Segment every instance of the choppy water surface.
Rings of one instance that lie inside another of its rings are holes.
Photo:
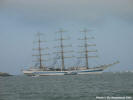
[[[116,73],[117,74],[109,73],[104,73],[100,75],[76,75],[56,76],[49,76],[35,77],[21,76],[1,77],[0,78],[0,100],[96,100],[96,96],[129,96],[133,97],[133,73],[122,73],[124,74]]]

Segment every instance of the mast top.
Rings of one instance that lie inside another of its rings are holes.
[[[62,29],[58,29],[60,30],[56,32],[61,33],[67,32],[61,28]]]
[[[37,32],[36,35],[38,36],[43,35],[43,33]]]
[[[86,33],[91,31],[91,30],[84,28],[86,29],[84,29],[81,31],[80,32]]]

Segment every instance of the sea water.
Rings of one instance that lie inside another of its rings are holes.
[[[0,77],[0,100],[104,100],[102,99],[106,100],[108,98],[110,100],[115,99],[116,100],[125,100],[127,99],[123,99],[124,97],[128,97],[127,100],[129,100],[129,99],[133,100],[133,73],[102,73],[104,74],[90,75],[75,75],[55,76],[48,76],[32,77],[21,75],[23,76],[16,76],[4,77]],[[111,97],[121,97],[121,99],[116,98],[118,99],[113,98],[111,99]]]

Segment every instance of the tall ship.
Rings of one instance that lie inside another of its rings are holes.
[[[81,39],[84,42],[83,45],[81,45],[79,46],[83,48],[83,51],[79,52],[82,53],[83,56],[79,57],[76,58],[81,59],[83,59],[85,63],[85,65],[81,67],[81,66],[78,65],[70,67],[66,67],[65,64],[65,59],[69,58],[73,58],[75,56],[71,56],[67,57],[63,54],[70,52],[74,52],[72,51],[65,51],[64,48],[67,47],[72,47],[72,45],[64,45],[64,40],[67,40],[63,37],[63,33],[66,32],[62,29],[61,29],[56,33],[59,33],[60,37],[61,38],[57,39],[59,42],[59,46],[56,47],[60,49],[59,50],[58,52],[54,52],[60,57],[54,58],[56,64],[56,62],[57,58],[61,60],[61,63],[59,67],[57,68],[54,67],[54,65],[50,67],[46,67],[48,66],[44,65],[44,62],[48,62],[42,58],[47,56],[50,54],[43,54],[43,51],[48,48],[42,48],[41,45],[44,41],[41,40],[41,33],[37,33],[38,40],[34,42],[39,46],[37,48],[33,48],[33,50],[37,51],[37,54],[32,55],[36,57],[36,58],[34,66],[30,67],[29,69],[23,70],[21,71],[25,74],[29,76],[42,76],[59,75],[73,75],[90,74],[99,74],[103,72],[106,69],[114,65],[119,63],[119,61],[117,61],[111,64],[107,64],[101,65],[94,67],[89,67],[89,58],[95,58],[99,57],[97,55],[93,55],[89,56],[90,53],[94,53],[98,51],[94,49],[92,50],[87,49],[90,47],[95,47],[96,45],[96,44],[89,43],[88,45],[88,40],[90,39],[94,39],[94,37],[87,37],[87,34],[89,30],[85,29],[82,31],[80,32],[84,34],[82,35],[85,36]]]

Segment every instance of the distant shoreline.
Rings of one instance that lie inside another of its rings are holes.
[[[13,76],[7,73],[0,72],[0,76]]]

